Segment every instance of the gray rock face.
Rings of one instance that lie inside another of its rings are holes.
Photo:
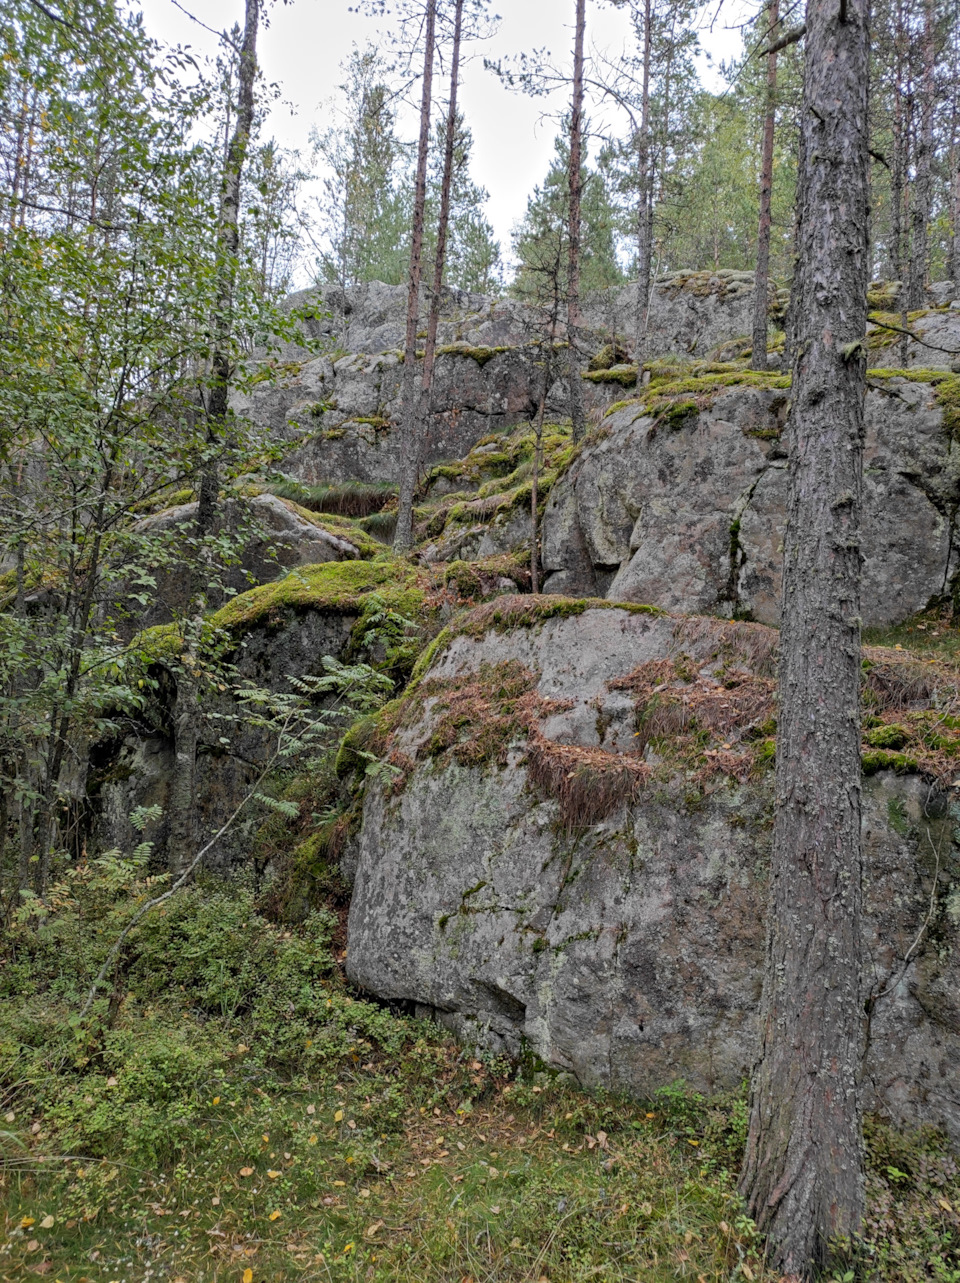
[[[94,835],[97,847],[131,850],[144,838],[154,843],[154,858],[160,866],[165,863],[170,818],[169,801],[174,768],[175,742],[171,726],[135,727],[119,740],[96,745],[90,762],[85,793],[93,800],[97,817]],[[276,746],[273,736],[239,716],[236,704],[226,695],[217,704],[204,706],[207,713],[196,760],[196,832],[204,841],[218,831],[258,779]],[[356,620],[356,614],[308,611],[273,622],[265,619],[240,637],[233,659],[240,682],[289,695],[294,691],[289,679],[322,674],[324,656],[342,656]],[[211,852],[205,866],[227,872],[236,868],[264,820],[262,808],[251,804]],[[141,835],[134,830],[129,817],[137,806],[160,805],[164,815]]]
[[[786,444],[783,438],[789,392],[743,386],[722,391],[710,408],[661,425],[629,406],[608,416],[609,437],[588,448],[552,492],[545,517],[542,554],[548,592],[603,593],[612,599],[651,603],[670,610],[747,616],[769,623],[777,621],[782,537],[786,504]],[[865,559],[862,613],[867,624],[881,625],[900,621],[949,589],[957,567],[955,512],[960,493],[960,460],[943,426],[942,413],[928,384],[897,378],[871,380],[867,397],[863,545]]]
[[[270,582],[294,566],[357,559],[360,553],[353,544],[303,517],[287,502],[273,495],[265,494],[246,499],[228,500],[224,506],[224,526],[245,540],[240,565],[223,568],[222,585],[238,593],[259,584]],[[189,603],[192,587],[190,569],[177,559],[177,549],[188,536],[197,512],[196,502],[171,508],[143,519],[136,527],[138,533],[158,536],[173,558],[156,572],[157,585],[149,605],[136,619],[141,628],[166,623],[183,612]]]
[[[245,395],[233,397],[233,409],[253,421],[267,437],[290,442],[283,470],[305,483],[396,480],[400,472],[398,438],[406,289],[375,282],[346,290],[326,286],[291,296],[286,306],[311,315],[303,323],[306,333],[329,348],[320,358],[299,346],[282,344],[281,360],[265,368],[266,377]],[[424,444],[423,465],[461,457],[481,438],[534,417],[542,392],[542,372],[535,346],[539,321],[533,310],[514,300],[497,300],[450,290],[445,296],[439,335],[439,348],[467,347],[477,356],[441,351],[437,359],[432,420]],[[676,274],[657,283],[653,293],[647,357],[673,352],[702,355],[716,344],[746,333],[751,323],[752,276],[741,272]],[[588,297],[583,308],[584,350],[596,350],[613,335],[628,340],[634,327],[635,286]],[[624,393],[619,384],[584,383],[586,408],[603,410]],[[563,379],[548,391],[549,412],[567,416],[569,399]]]
[[[579,616],[550,618],[538,626],[457,637],[427,673],[420,717],[394,741],[410,770],[402,789],[381,780],[368,785],[348,933],[348,973],[355,982],[384,998],[410,1000],[472,1042],[517,1052],[524,1042],[548,1063],[589,1082],[646,1094],[679,1077],[705,1092],[734,1087],[748,1074],[757,1049],[772,799],[771,780],[739,783],[719,773],[698,784],[682,776],[615,799],[606,816],[571,829],[534,769],[535,736],[576,761],[636,764],[632,699],[616,683],[641,664],[678,657],[708,685],[719,673],[771,672],[771,636],[757,626],[589,609]],[[886,772],[865,780],[863,829],[867,873],[865,939],[876,994],[866,1072],[868,1105],[900,1124],[934,1123],[960,1139],[959,864],[947,801],[926,783]],[[444,693],[496,678],[505,663],[531,670],[536,696],[561,702],[541,711],[528,739],[516,738],[497,764],[432,756]],[[935,914],[905,967],[899,960],[921,930],[934,891]]]

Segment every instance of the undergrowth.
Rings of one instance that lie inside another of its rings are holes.
[[[296,928],[270,922],[253,888],[204,881],[187,889],[136,930],[89,1028],[72,1018],[117,924],[147,889],[138,870],[88,866],[33,921],[22,916],[5,941],[0,970],[0,1088],[4,1123],[0,1186],[5,1234],[0,1251],[0,1279],[51,1277],[66,1283],[243,1280],[538,1280],[775,1280],[734,1189],[748,1118],[742,1091],[709,1100],[676,1083],[645,1102],[578,1088],[567,1075],[544,1072],[533,1058],[518,1066],[458,1046],[441,1030],[352,993],[341,972],[335,915],[320,907]],[[904,1136],[870,1123],[867,1243],[855,1277],[895,1283],[958,1279],[958,1171],[939,1135]]]

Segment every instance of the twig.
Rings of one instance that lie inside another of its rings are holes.
[[[869,323],[877,327],[905,335],[921,345],[933,350],[956,356],[960,355],[960,349],[949,349],[930,343],[916,335],[912,330],[881,321],[867,319]]]
[[[242,51],[226,33],[222,31],[218,32],[203,22],[176,0],[171,0],[175,7],[179,9],[189,18],[211,34],[216,36],[230,46],[238,55]]]

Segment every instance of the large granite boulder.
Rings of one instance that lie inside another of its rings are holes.
[[[593,603],[525,597],[478,609],[436,655],[423,680],[381,725],[381,750],[395,770],[368,783],[348,931],[348,975],[365,990],[433,1015],[470,1042],[517,1053],[525,1048],[584,1082],[645,1094],[679,1077],[707,1092],[736,1087],[749,1072],[757,1049],[772,804],[770,717],[773,710],[775,632],[757,625],[671,617]],[[960,1140],[960,955],[960,895],[954,812],[941,788],[927,778],[881,769],[864,780],[865,940],[873,1005],[866,1069],[868,1105],[900,1124],[933,1123]],[[899,652],[870,652],[876,674],[909,663]],[[880,717],[906,716],[891,693]],[[906,685],[877,678],[877,690],[902,693]]]
[[[652,603],[673,610],[743,616],[772,624],[778,618],[782,537],[786,510],[789,388],[758,385],[712,386],[706,375],[702,390],[682,393],[673,403],[650,410],[650,400],[632,400],[606,417],[602,438],[587,448],[551,494],[544,520],[542,557],[548,592],[607,595],[612,599]],[[956,512],[960,496],[960,462],[941,384],[875,375],[869,377],[866,410],[863,539],[864,564],[863,615],[866,624],[881,625],[901,621],[951,589],[957,568]]]
[[[225,593],[237,593],[278,578],[294,567],[360,558],[360,547],[343,534],[327,528],[323,518],[298,508],[296,504],[268,493],[248,497],[227,497],[221,508],[216,534],[228,534],[240,550],[238,556],[218,568],[218,588],[212,595],[211,605],[221,605]],[[146,605],[132,604],[137,628],[152,627],[182,616],[189,605],[195,586],[185,547],[193,535],[198,503],[194,501],[157,512],[136,523],[135,532],[152,540],[156,551],[154,574],[155,582]]]

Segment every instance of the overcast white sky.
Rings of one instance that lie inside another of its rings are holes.
[[[540,119],[546,104],[504,89],[495,76],[483,69],[482,54],[492,58],[545,47],[559,60],[570,55],[573,0],[493,0],[492,8],[503,14],[496,36],[484,46],[470,46],[484,51],[465,66],[461,91],[464,112],[475,138],[473,177],[491,193],[486,212],[508,256],[512,226],[522,216],[531,187],[545,175],[552,153],[553,121]],[[297,0],[293,3],[271,5],[268,30],[262,31],[259,48],[261,66],[268,80],[280,83],[287,105],[276,105],[266,130],[284,147],[300,149],[307,158],[310,127],[325,124],[324,104],[335,94],[340,64],[355,43],[378,39],[380,23],[349,11],[350,0]],[[141,0],[147,31],[165,42],[190,45],[196,54],[213,55],[218,41],[169,0]],[[598,48],[620,48],[627,34],[624,12],[602,4],[590,6],[588,40]],[[720,19],[701,38],[716,63],[739,52],[740,32],[726,27],[750,0],[728,0]],[[185,9],[217,32],[243,20],[243,0],[181,0]],[[708,83],[717,79],[704,61],[703,74]]]

